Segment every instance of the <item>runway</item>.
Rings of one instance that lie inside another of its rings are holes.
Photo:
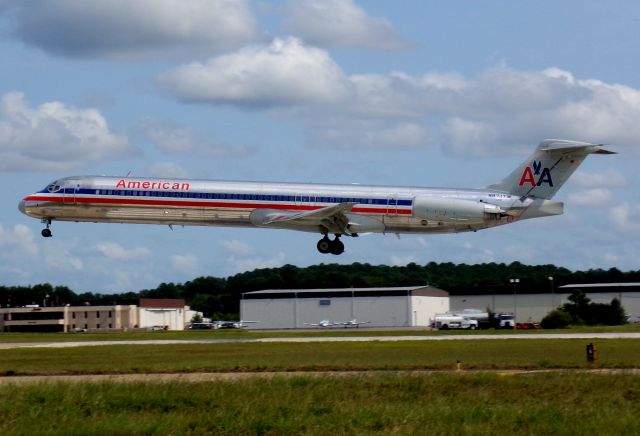
[[[411,335],[397,336],[362,336],[344,337],[340,336],[330,337],[301,337],[214,339],[128,340],[110,341],[84,341],[50,342],[12,343],[0,343],[0,349],[33,348],[55,348],[124,345],[160,345],[193,344],[249,343],[301,343],[324,342],[376,342],[421,341],[492,340],[537,340],[562,339],[573,340],[620,339],[640,339],[640,332],[627,333],[550,333],[528,334],[476,334],[415,336]]]

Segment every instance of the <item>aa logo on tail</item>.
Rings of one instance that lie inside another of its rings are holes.
[[[523,172],[518,186],[529,185],[532,187],[539,186],[546,184],[551,187],[554,187],[549,168],[542,168],[542,161],[533,161],[532,165],[526,167]]]

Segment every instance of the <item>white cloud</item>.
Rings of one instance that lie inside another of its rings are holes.
[[[158,149],[167,154],[176,155],[188,155],[206,157],[243,157],[249,154],[250,150],[248,147],[236,146],[231,146],[219,143],[213,140],[202,138],[195,132],[191,128],[179,125],[173,122],[147,119],[138,126],[136,130],[151,141]]]
[[[613,202],[613,194],[610,190],[601,188],[597,188],[593,189],[583,190],[569,194],[569,202],[573,205],[591,207],[601,207],[609,205]]]
[[[401,252],[406,254],[399,255],[398,259],[413,257],[419,257],[428,252],[432,249],[431,242],[430,244],[425,236],[407,236],[403,235],[399,237],[392,237],[376,238],[376,243],[380,245],[375,249],[382,253],[393,252],[397,253]],[[359,241],[355,241],[350,244],[355,244]]]
[[[175,56],[182,57],[188,54],[210,54],[240,47],[256,39],[258,35],[254,18],[246,1],[212,0],[94,0],[87,2],[72,0],[39,0],[36,6],[29,2],[8,0],[8,15],[12,20],[14,35],[23,41],[53,54],[75,57],[122,57],[126,58]]]
[[[251,245],[247,243],[237,240],[231,240],[227,241],[224,241],[223,244],[224,247],[227,252],[234,256],[238,256],[245,257],[253,255],[255,252],[255,248]]]
[[[624,147],[640,150],[640,122],[640,90],[626,86],[576,78],[569,72],[554,68],[537,71],[520,71],[504,66],[489,69],[474,77],[465,77],[457,73],[428,72],[419,76],[396,71],[388,74],[345,74],[325,50],[306,45],[296,38],[276,39],[269,46],[250,46],[231,54],[212,58],[206,64],[197,63],[180,66],[159,77],[157,82],[160,87],[182,101],[235,106],[242,109],[265,109],[272,115],[288,120],[296,120],[302,124],[311,143],[337,148],[376,148],[393,149],[439,143],[449,152],[462,156],[482,156],[499,153],[520,153],[525,145],[529,148],[544,138],[563,138],[611,144],[614,150]]]
[[[627,203],[609,209],[609,217],[615,226],[619,231],[634,235],[640,232],[640,205],[636,204],[631,205]]]
[[[0,245],[3,253],[2,257],[6,258],[13,257],[19,254],[22,255],[36,255],[38,251],[37,246],[35,243],[33,234],[28,226],[20,224],[14,225],[12,229],[5,229],[1,223],[0,226]]]
[[[178,67],[159,77],[158,83],[161,88],[184,101],[205,102],[216,104],[231,104],[247,108],[284,106],[308,103],[317,104],[326,104],[342,100],[346,95],[346,85],[345,78],[340,68],[335,64],[326,51],[317,48],[306,46],[298,39],[294,38],[273,39],[269,46],[252,46],[244,48],[235,53],[212,58],[206,64],[194,63]]]
[[[149,175],[153,177],[164,178],[190,178],[191,176],[190,172],[189,172],[181,166],[171,162],[160,162],[158,163],[154,163],[147,166],[146,170]]]
[[[611,169],[603,172],[593,173],[588,173],[581,171],[577,171],[572,177],[572,182],[577,186],[588,188],[610,188],[623,187],[627,185],[627,181],[622,173],[616,170]]]
[[[179,254],[171,256],[171,266],[173,270],[181,274],[186,275],[190,275],[195,273],[198,269],[199,264],[197,256],[192,254],[184,254],[180,255]]]
[[[63,249],[58,251],[48,251],[45,257],[45,265],[50,270],[62,271],[74,273],[84,271],[85,267],[83,260],[75,256],[67,249]]]
[[[0,101],[0,169],[10,171],[64,171],[101,160],[119,157],[130,148],[125,139],[111,132],[104,117],[96,109],[77,109],[56,101],[45,103],[34,109],[30,108],[21,93],[12,92],[4,95]]]
[[[324,46],[350,46],[380,49],[396,49],[405,46],[389,21],[384,18],[371,17],[351,0],[290,0],[288,7],[288,16],[285,26],[290,32],[313,44]]]
[[[457,117],[454,117],[445,122],[443,129],[443,134],[450,150],[457,154],[482,155],[486,147],[490,146],[496,142],[498,136],[498,132],[497,128],[490,124],[482,122],[465,120]]]
[[[242,258],[238,258],[235,256],[230,256],[227,260],[230,265],[232,270],[236,272],[250,271],[256,269],[280,267],[285,264],[286,255],[282,252],[278,252],[269,257],[270,256],[261,256]]]
[[[319,145],[330,143],[336,148],[351,149],[361,148],[372,149],[407,149],[417,147],[426,143],[428,136],[425,128],[417,124],[405,122],[387,126],[380,123],[368,121],[370,122],[355,122],[341,123],[335,122],[335,126],[325,126],[321,124],[311,131],[313,141]]]
[[[127,249],[116,243],[110,242],[104,242],[96,244],[96,250],[104,256],[110,259],[123,261],[138,260],[149,257],[152,254],[150,250],[144,247],[135,247]]]
[[[640,133],[640,126],[634,121],[640,117],[640,91],[623,85],[609,84],[594,80],[578,80],[571,73],[554,68],[536,72],[514,70],[507,67],[493,68],[474,79],[467,79],[463,92],[452,91],[440,92],[435,101],[442,101],[442,111],[429,106],[432,116],[446,118],[442,129],[445,148],[456,154],[484,155],[491,153],[508,151],[513,145],[527,143],[540,139],[556,137],[614,144],[613,148],[624,146],[638,148],[637,138]]]
[[[390,264],[393,266],[405,266],[410,263],[416,263],[417,261],[416,257],[412,255],[400,256],[396,255],[392,255],[390,258]]]

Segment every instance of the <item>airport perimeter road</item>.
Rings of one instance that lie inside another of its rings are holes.
[[[53,348],[114,345],[156,345],[189,344],[241,343],[285,343],[334,342],[368,342],[377,341],[381,342],[398,341],[439,341],[462,340],[502,340],[553,339],[578,339],[582,340],[603,339],[640,339],[640,333],[541,333],[539,334],[483,334],[424,336],[368,336],[346,337],[308,337],[237,339],[190,339],[160,340],[88,341],[58,342],[16,343],[0,343],[0,349],[27,348]]]

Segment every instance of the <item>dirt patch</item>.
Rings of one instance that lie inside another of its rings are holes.
[[[70,383],[102,383],[109,382],[126,383],[130,382],[141,383],[163,383],[176,382],[195,383],[215,381],[235,381],[256,378],[291,377],[301,376],[316,377],[346,377],[369,376],[392,374],[423,376],[442,373],[453,373],[466,374],[489,373],[510,376],[558,372],[585,373],[606,375],[619,374],[640,374],[640,369],[636,368],[621,369],[605,368],[598,369],[554,369],[532,370],[480,370],[474,371],[454,370],[450,371],[436,370],[388,371],[310,371],[264,372],[222,372],[208,373],[204,372],[188,373],[112,374],[46,375],[22,376],[10,376],[0,377],[0,385],[5,384]]]

